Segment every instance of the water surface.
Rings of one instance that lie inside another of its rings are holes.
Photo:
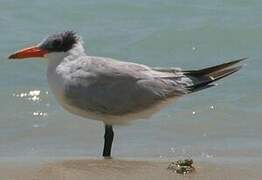
[[[0,158],[25,156],[32,157],[83,156],[97,156],[101,154],[103,139],[103,127],[102,123],[81,118],[70,114],[62,109],[57,103],[48,88],[45,74],[46,68],[46,62],[42,60],[21,61],[17,62],[7,60],[8,55],[15,50],[37,43],[49,34],[66,30],[74,30],[80,34],[85,42],[84,46],[91,55],[105,56],[154,66],[169,67],[182,67],[186,69],[199,68],[220,63],[230,59],[248,57],[247,65],[238,73],[225,80],[219,82],[219,86],[184,97],[155,115],[151,119],[137,121],[127,126],[115,128],[116,134],[113,150],[114,155],[119,157],[147,157],[151,158],[184,156],[210,158],[219,157],[254,157],[262,155],[262,109],[261,56],[262,38],[261,34],[262,22],[262,2],[258,0],[244,1],[235,0],[221,1],[165,0],[137,1],[120,0],[80,1],[68,1],[49,0],[43,1],[25,0],[0,0],[0,35],[1,39],[0,50]]]

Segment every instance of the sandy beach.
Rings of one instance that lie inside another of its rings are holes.
[[[129,160],[125,159],[121,160],[111,159],[112,160],[94,159],[85,159],[58,160],[54,162],[34,163],[28,163],[28,161],[9,161],[1,162],[0,167],[0,175],[1,179],[24,180],[82,180],[86,179],[107,180],[120,180],[124,179],[128,180],[135,179],[155,180],[160,179],[164,180],[169,179],[174,179],[181,180],[179,179],[206,180],[221,180],[219,179],[228,180],[235,180],[260,179],[260,173],[262,166],[262,160],[252,160],[237,162],[239,161],[221,162],[213,162],[199,161],[194,164],[196,171],[190,174],[184,175],[180,175],[170,170],[166,170],[171,161],[139,160]]]

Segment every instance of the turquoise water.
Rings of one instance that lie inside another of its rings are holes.
[[[113,155],[119,157],[173,157],[184,156],[210,158],[219,157],[253,157],[262,155],[262,84],[260,80],[261,75],[262,57],[261,51],[262,45],[262,2],[258,0],[244,1],[240,0],[214,1],[172,0],[130,1],[126,0],[72,1],[67,0],[63,1],[53,0],[40,1],[30,0],[0,0],[0,100],[0,157],[25,157],[90,156],[97,156],[101,154],[103,139],[103,125],[99,122],[83,119],[65,112],[56,102],[48,87],[45,75],[46,67],[46,62],[42,60],[21,61],[17,62],[7,60],[8,55],[18,49],[37,43],[48,34],[68,30],[73,30],[79,33],[85,42],[85,47],[90,55],[106,56],[154,66],[169,67],[174,66],[189,69],[218,64],[230,59],[245,57],[249,57],[247,64],[239,73],[219,82],[219,86],[184,97],[155,115],[150,119],[133,122],[129,126],[115,127],[116,136],[113,148]]]

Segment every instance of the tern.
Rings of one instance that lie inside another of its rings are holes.
[[[132,120],[149,118],[153,114],[159,111],[175,99],[182,96],[217,85],[214,82],[238,71],[242,66],[240,62],[247,58],[243,58],[222,64],[198,70],[183,70],[179,68],[155,68],[140,64],[116,60],[111,58],[103,57],[91,56],[85,52],[81,39],[74,31],[66,31],[51,35],[46,38],[37,45],[27,48],[18,51],[9,56],[9,59],[40,58],[46,58],[48,61],[47,78],[50,88],[60,105],[66,110],[81,117],[102,121],[105,127],[103,157],[107,158],[111,158],[111,150],[114,134],[113,125],[118,124],[124,124]]]

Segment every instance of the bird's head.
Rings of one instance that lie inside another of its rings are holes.
[[[63,54],[67,53],[74,48],[77,44],[81,44],[80,42],[80,38],[72,31],[65,31],[67,32],[59,33],[51,35],[38,44],[34,46],[22,49],[14,53],[9,56],[9,59],[18,59],[42,57],[47,57],[52,54],[58,53]]]

